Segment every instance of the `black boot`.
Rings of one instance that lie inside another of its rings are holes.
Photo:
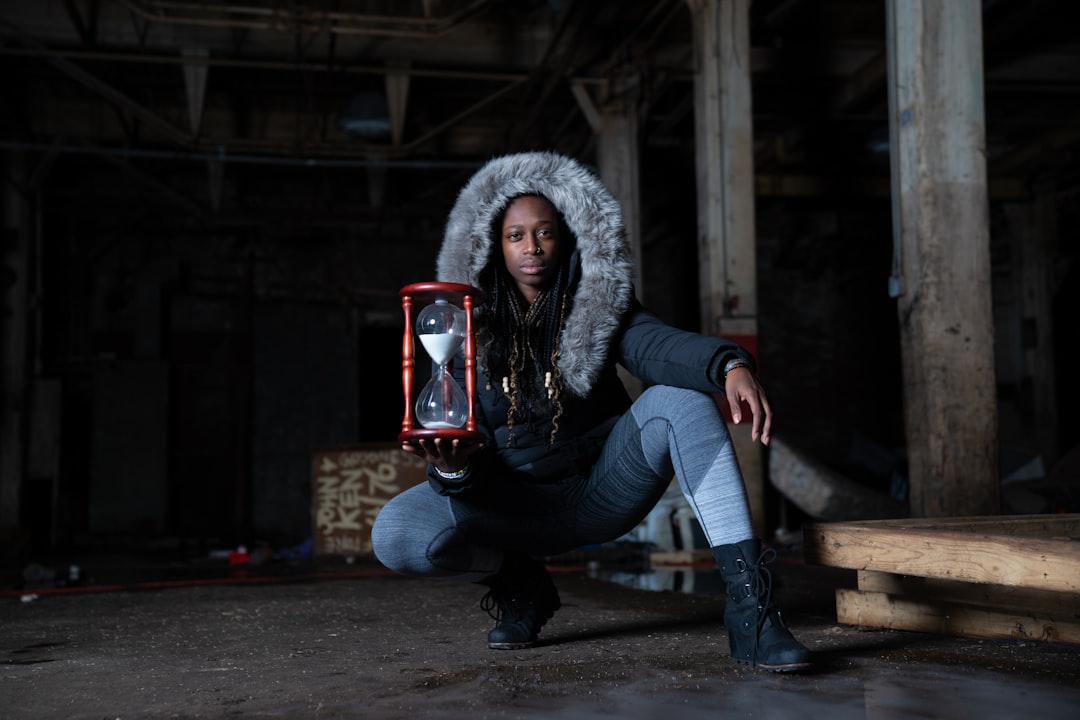
[[[753,666],[770,672],[790,672],[804,670],[811,665],[809,651],[794,638],[783,622],[780,612],[772,603],[772,580],[770,572],[765,566],[775,558],[775,551],[770,549],[762,553],[759,539],[750,539],[734,544],[711,548],[728,589],[728,596],[723,620],[728,630],[731,655],[736,662]]]
[[[556,588],[543,564],[525,555],[506,553],[502,567],[498,573],[481,582],[491,588],[480,604],[496,621],[496,626],[488,633],[488,644],[490,649],[520,649],[530,647],[536,640],[540,629],[562,604]]]

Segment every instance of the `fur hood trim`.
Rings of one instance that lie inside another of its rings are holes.
[[[596,175],[573,159],[550,152],[531,152],[497,157],[483,166],[460,192],[449,216],[436,268],[438,281],[478,285],[479,276],[491,257],[493,223],[512,198],[525,194],[541,194],[554,204],[575,236],[580,260],[580,279],[575,290],[573,307],[564,324],[559,364],[566,387],[582,398],[589,393],[604,366],[623,314],[629,309],[633,298],[631,249],[626,237],[620,205]]]

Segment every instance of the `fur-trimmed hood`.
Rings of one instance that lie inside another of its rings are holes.
[[[621,207],[597,176],[573,159],[550,152],[530,152],[495,158],[482,167],[460,192],[448,220],[436,268],[438,281],[479,285],[479,276],[492,257],[493,223],[513,198],[524,194],[538,194],[548,198],[559,211],[576,240],[580,276],[574,295],[574,303],[563,330],[559,365],[566,387],[582,398],[590,392],[606,361],[612,340],[633,298],[631,249],[626,237]]]

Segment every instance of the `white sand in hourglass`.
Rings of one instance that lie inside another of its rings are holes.
[[[423,424],[423,426],[428,429],[457,429],[461,427],[463,423],[456,423],[444,421],[429,421]]]
[[[446,365],[456,352],[463,342],[463,336],[450,333],[433,333],[431,334],[422,334],[418,336],[425,349],[434,362],[441,366]]]

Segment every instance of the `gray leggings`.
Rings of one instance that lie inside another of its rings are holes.
[[[712,397],[701,392],[657,385],[644,391],[614,427],[588,477],[580,477],[561,484],[537,485],[512,477],[490,478],[481,492],[449,497],[440,495],[426,482],[394,496],[379,513],[371,533],[376,558],[385,566],[407,576],[450,577],[476,582],[496,573],[501,565],[504,550],[537,555],[551,555],[616,539],[636,527],[664,494],[674,473],[711,546],[734,543],[751,537],[751,521],[742,477],[727,428]]]

